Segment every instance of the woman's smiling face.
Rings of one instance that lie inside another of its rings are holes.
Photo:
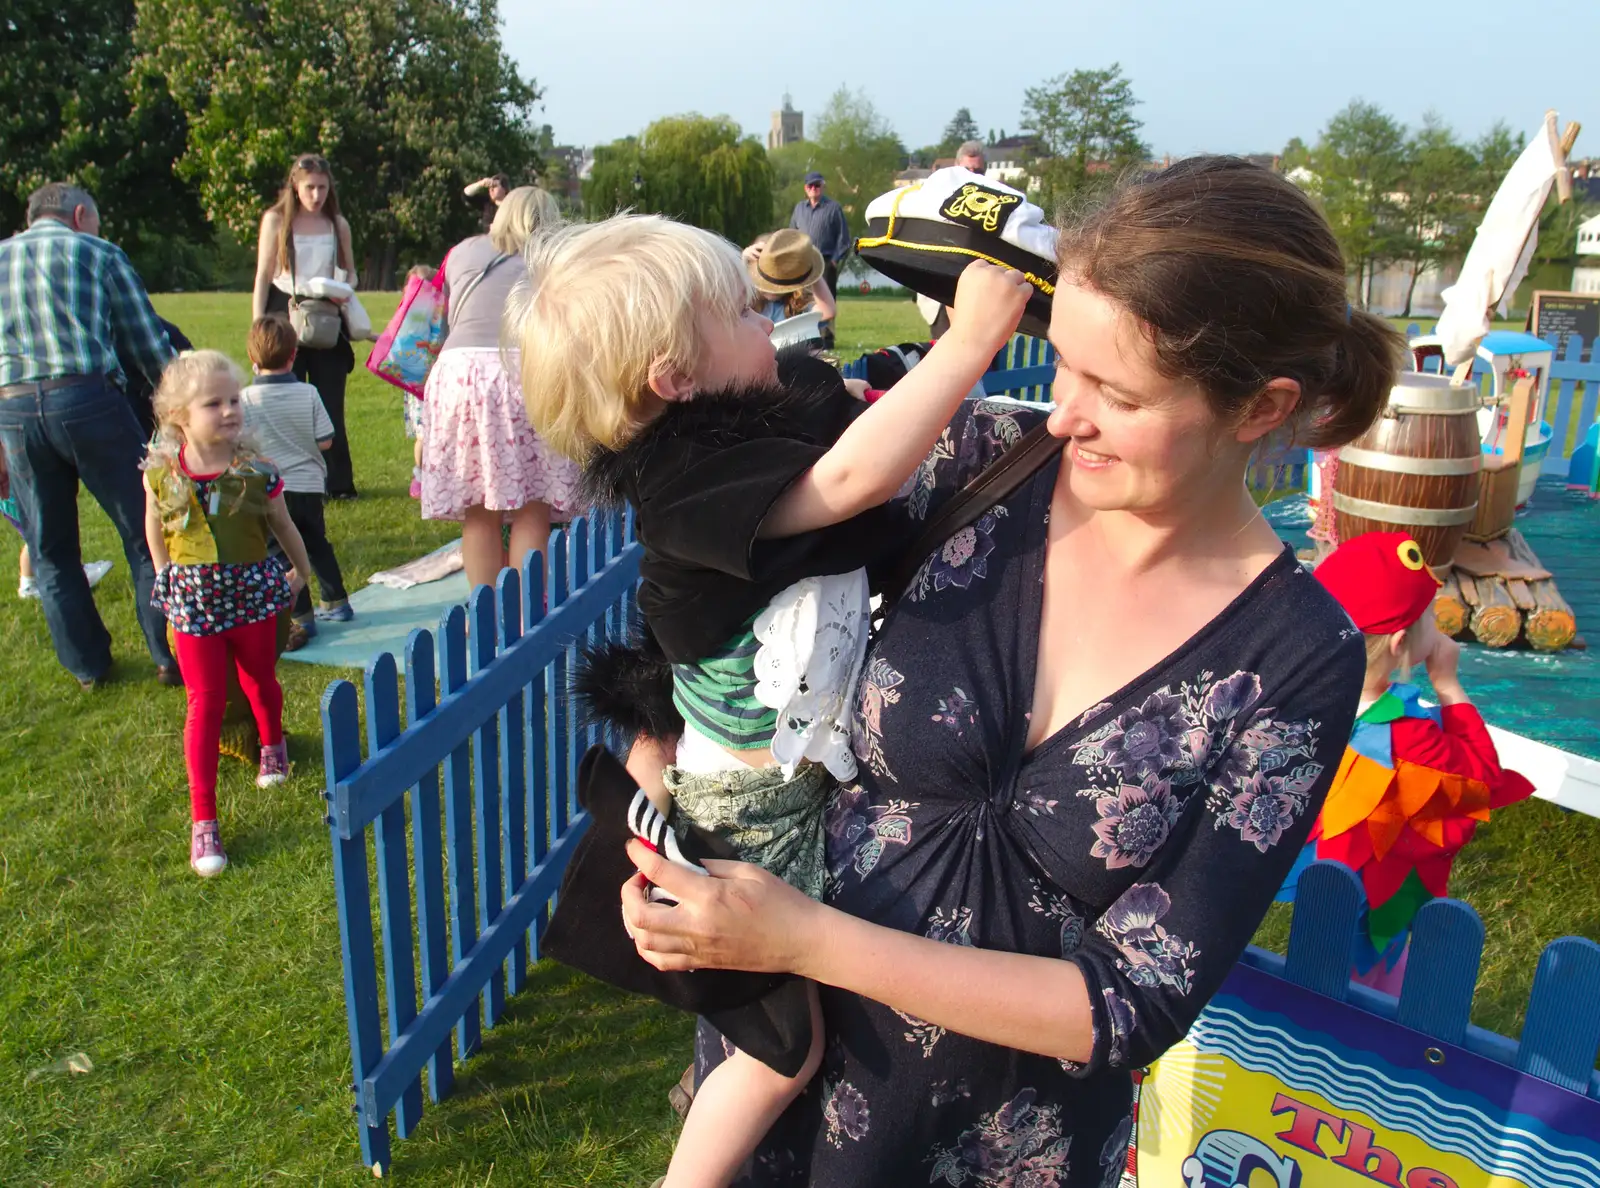
[[[1050,433],[1067,441],[1064,453],[1071,495],[1092,510],[1152,513],[1179,508],[1184,501],[1213,486],[1217,468],[1228,466],[1229,434],[1213,413],[1198,383],[1170,378],[1158,371],[1153,345],[1131,313],[1101,294],[1063,277],[1053,299],[1050,338],[1059,358],[1052,393],[1057,404],[1049,419]]]

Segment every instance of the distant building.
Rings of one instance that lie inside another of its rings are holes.
[[[783,106],[781,110],[773,112],[766,146],[770,150],[803,140],[803,113],[793,109],[790,95],[786,93],[783,98]]]
[[[986,146],[986,176],[1024,190],[1029,186],[1029,164],[1044,155],[1036,138],[1031,136],[1013,136],[1001,138]]]
[[[1576,253],[1581,256],[1600,256],[1600,214],[1586,220],[1579,225],[1577,235]]]
[[[578,146],[565,145],[553,147],[546,152],[546,165],[545,184],[555,196],[564,201],[570,209],[581,205],[582,185],[592,172],[594,156],[592,150]]]
[[[900,171],[894,175],[893,182],[895,188],[902,188],[926,180],[931,174],[932,170],[927,168],[913,167]]]

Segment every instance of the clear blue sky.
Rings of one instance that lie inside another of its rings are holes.
[[[1378,104],[1405,123],[1415,124],[1431,106],[1469,140],[1503,117],[1521,134],[1533,132],[1547,107],[1587,124],[1574,155],[1600,157],[1600,0],[1212,0],[1059,0],[1053,4],[1006,0],[857,0],[582,0],[558,6],[526,0],[502,0],[506,49],[546,90],[544,117],[559,142],[594,145],[639,131],[655,117],[692,111],[728,115],[762,139],[786,89],[809,121],[839,85],[862,88],[910,148],[936,141],[957,107],[969,107],[980,129],[1020,131],[1023,90],[1061,72],[1121,62],[1141,103],[1145,139],[1157,153],[1276,152],[1294,135],[1311,141],[1330,116],[1355,96]]]

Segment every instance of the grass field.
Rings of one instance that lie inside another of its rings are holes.
[[[16,549],[0,547],[0,634],[6,642],[0,697],[0,1185],[330,1184],[370,1183],[357,1155],[328,839],[323,812],[318,698],[335,671],[292,664],[281,666],[295,775],[281,788],[257,792],[243,766],[224,765],[220,809],[232,865],[224,877],[203,883],[187,869],[187,811],[181,749],[183,693],[156,686],[135,627],[127,568],[108,521],[85,495],[81,505],[85,558],[119,558],[95,596],[114,637],[120,679],[86,696],[54,661],[37,603],[15,601]],[[396,1174],[429,1185],[643,1186],[665,1167],[675,1126],[664,1096],[690,1054],[689,1019],[543,965],[441,1107],[428,1107],[418,1135],[396,1146]],[[1565,932],[1600,938],[1596,869],[1600,823],[1533,804],[1497,817],[1457,866],[1457,889],[1491,923],[1477,1021],[1515,1035],[1538,947]],[[422,523],[406,493],[411,465],[397,394],[358,368],[350,386],[349,423],[361,500],[329,508],[330,530],[351,585],[451,538],[450,526]],[[242,357],[248,297],[206,294],[159,297],[155,304],[197,342]],[[838,329],[840,355],[924,334],[912,304],[844,299]],[[375,323],[387,319],[395,297],[367,298]],[[1286,913],[1275,913],[1262,938],[1280,944]],[[63,1071],[75,1053],[87,1055],[92,1072]]]

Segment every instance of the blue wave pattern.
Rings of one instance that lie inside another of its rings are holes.
[[[1600,1183],[1600,1151],[1593,1142],[1562,1134],[1558,1146],[1545,1136],[1552,1133],[1536,1119],[1519,1113],[1496,1117],[1458,1100],[1447,1099],[1413,1074],[1377,1062],[1371,1055],[1310,1043],[1282,1028],[1263,1024],[1257,1018],[1213,1003],[1192,1027],[1188,1039],[1200,1050],[1224,1055],[1250,1071],[1282,1078],[1284,1069],[1293,1069],[1294,1086],[1314,1092],[1338,1107],[1357,1110],[1395,1128],[1406,1130],[1440,1150],[1465,1157],[1489,1173],[1521,1180],[1533,1188],[1593,1188]],[[1580,1144],[1598,1153],[1574,1149]]]

